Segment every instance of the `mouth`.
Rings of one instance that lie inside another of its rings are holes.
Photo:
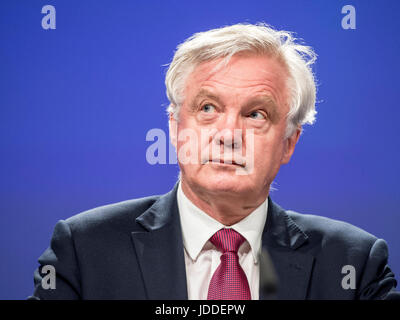
[[[245,168],[245,164],[243,160],[243,163],[236,162],[235,160],[229,159],[207,159],[202,163],[205,164],[213,164],[225,166],[229,166],[240,167]]]

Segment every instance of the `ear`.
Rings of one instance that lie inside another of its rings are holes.
[[[282,164],[286,164],[289,163],[291,157],[295,149],[295,147],[299,139],[302,129],[300,125],[299,125],[294,133],[284,141],[285,144],[284,149],[285,147],[284,152],[282,159]]]
[[[175,150],[177,147],[177,121],[174,117],[173,113],[170,113],[169,116],[169,132],[171,144],[175,147]]]

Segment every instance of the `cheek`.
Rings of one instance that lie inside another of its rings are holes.
[[[277,167],[280,167],[283,151],[283,144],[280,140],[276,141],[273,139],[268,139],[268,137],[263,136],[262,138],[261,136],[254,140],[254,161],[256,166],[261,170],[268,170],[266,171],[273,170]]]
[[[202,148],[201,143],[201,137],[199,128],[193,125],[192,125],[187,121],[179,124],[177,135],[177,150],[178,161],[181,166],[191,167],[197,165],[197,166],[201,164],[201,152]]]

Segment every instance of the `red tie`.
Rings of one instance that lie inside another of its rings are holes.
[[[208,296],[208,300],[251,300],[251,295],[248,282],[245,274],[239,263],[239,258],[237,253],[240,246],[245,240],[245,238],[233,229],[226,229],[224,228],[215,233],[209,240],[222,252],[220,264],[213,275],[209,285]]]

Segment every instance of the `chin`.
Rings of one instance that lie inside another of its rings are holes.
[[[235,174],[235,172],[229,172],[223,171],[225,172],[212,173],[208,173],[203,175],[199,177],[201,181],[199,181],[202,186],[206,189],[218,193],[229,193],[233,194],[235,193],[239,194],[248,192],[252,188],[248,184],[247,179],[242,176]]]

